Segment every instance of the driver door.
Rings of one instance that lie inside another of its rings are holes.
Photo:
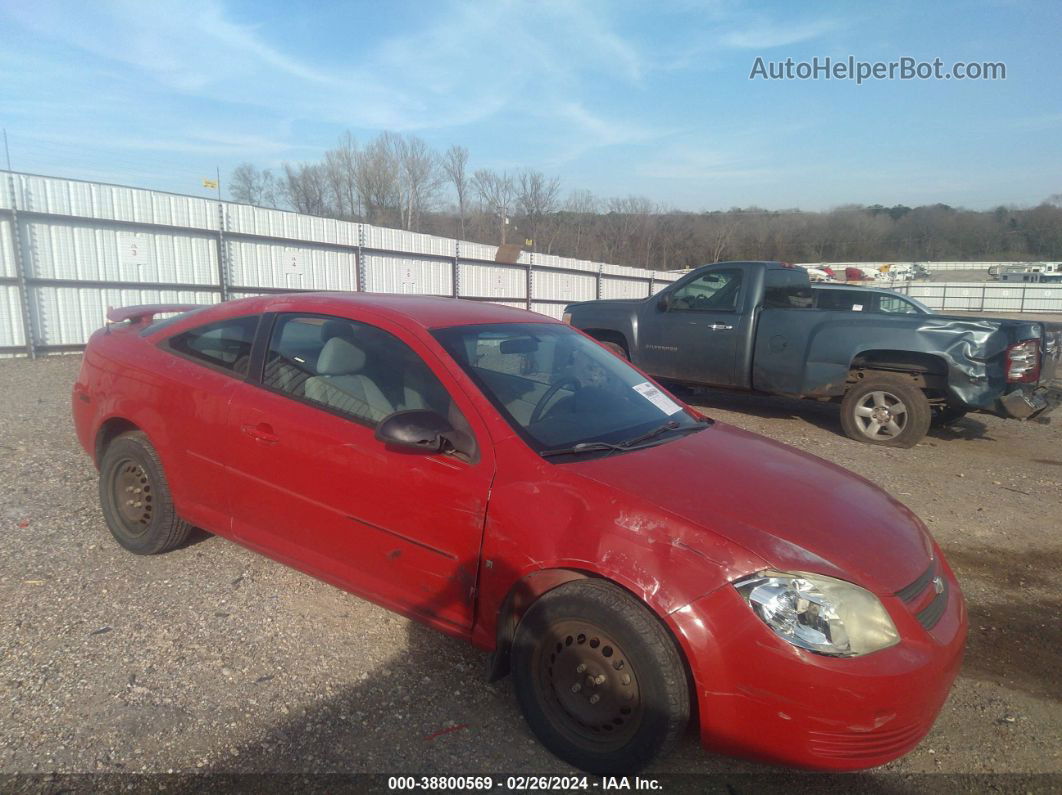
[[[744,284],[744,271],[739,268],[723,267],[708,270],[681,284],[669,293],[666,308],[653,304],[653,314],[641,327],[641,366],[656,377],[723,386],[735,385],[736,362],[742,330],[740,313]]]
[[[229,415],[233,534],[243,543],[390,608],[423,619],[445,631],[463,633],[471,629],[478,559],[494,462],[488,434],[458,385],[423,344],[392,325],[387,328],[340,317],[291,313],[273,317],[261,369],[233,393]],[[471,439],[469,455],[402,451],[374,438],[377,422],[394,411],[434,410]]]

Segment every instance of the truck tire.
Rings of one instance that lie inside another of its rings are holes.
[[[625,347],[618,343],[609,341],[599,341],[599,344],[609,350],[622,359],[629,361],[630,357],[628,352]]]
[[[864,443],[903,448],[913,447],[923,438],[930,428],[932,413],[927,395],[904,374],[877,373],[867,376],[848,390],[841,403],[841,421],[845,434],[853,439]]]

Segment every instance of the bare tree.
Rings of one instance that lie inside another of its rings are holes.
[[[514,176],[485,169],[468,174],[468,150],[452,145],[441,159],[421,139],[383,132],[360,150],[349,132],[317,163],[285,164],[279,179],[247,162],[234,169],[228,187],[232,199],[267,206],[288,205],[301,212],[345,218],[363,218],[374,223],[461,237],[482,242],[506,242],[511,235],[508,220],[517,212],[520,227],[540,251],[618,264],[666,269],[687,267],[724,259],[776,259],[807,262],[859,262],[947,259],[958,260],[1058,259],[1062,253],[1062,194],[1054,194],[1035,207],[1000,206],[982,213],[943,205],[919,206],[847,205],[820,213],[750,207],[699,213],[669,211],[637,195],[599,201],[588,190],[573,191],[563,203],[558,202],[559,182],[528,168]],[[436,208],[438,191],[447,180],[457,193],[456,213]]]
[[[348,131],[341,136],[337,147],[325,153],[324,168],[333,203],[340,218],[352,219],[361,217],[361,204],[357,186],[357,172],[356,168],[357,146],[353,135]]]
[[[317,164],[298,164],[294,166],[285,162],[283,166],[285,178],[282,187],[288,201],[297,212],[324,216],[333,214],[328,198],[329,191],[324,166]]]
[[[453,144],[445,154],[442,163],[442,167],[448,180],[453,184],[458,202],[459,226],[459,239],[466,239],[465,224],[469,186],[467,168],[469,153],[467,148]]]
[[[261,171],[251,163],[245,162],[237,166],[233,171],[228,184],[228,190],[231,198],[235,201],[261,206],[275,207],[279,204],[278,185],[272,173],[267,169]]]
[[[422,214],[433,205],[443,181],[442,171],[439,166],[438,157],[421,138],[411,135],[399,140],[396,147],[398,157],[402,204],[401,212],[403,225],[407,230],[416,231],[419,227],[419,220]]]
[[[548,180],[540,171],[526,170],[519,174],[517,186],[516,204],[527,220],[532,245],[537,249],[539,228],[543,219],[557,211],[560,186],[560,180],[555,177]]]
[[[575,190],[570,193],[562,208],[563,225],[568,234],[562,240],[561,244],[572,257],[591,257],[587,250],[587,240],[591,235],[600,203],[589,190]]]
[[[487,169],[479,169],[474,172],[471,182],[472,187],[482,203],[486,212],[495,218],[499,224],[500,234],[500,245],[505,245],[507,238],[507,230],[515,198],[515,189],[512,177],[506,173],[499,174]]]
[[[355,183],[364,214],[369,223],[378,224],[394,223],[399,210],[401,195],[399,180],[399,163],[397,153],[398,137],[391,133],[383,133],[355,154]]]

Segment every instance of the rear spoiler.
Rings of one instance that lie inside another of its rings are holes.
[[[116,323],[127,321],[134,325],[144,322],[150,322],[156,314],[181,313],[200,308],[204,305],[186,304],[153,304],[118,308],[108,307],[106,317],[109,322]]]

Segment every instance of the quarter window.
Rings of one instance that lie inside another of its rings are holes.
[[[802,270],[790,269],[782,269],[768,270],[765,275],[764,306],[768,308],[811,308],[813,301],[812,293],[806,273]]]
[[[259,319],[256,315],[225,320],[195,328],[170,338],[166,344],[172,351],[239,376],[247,376],[252,346]]]

